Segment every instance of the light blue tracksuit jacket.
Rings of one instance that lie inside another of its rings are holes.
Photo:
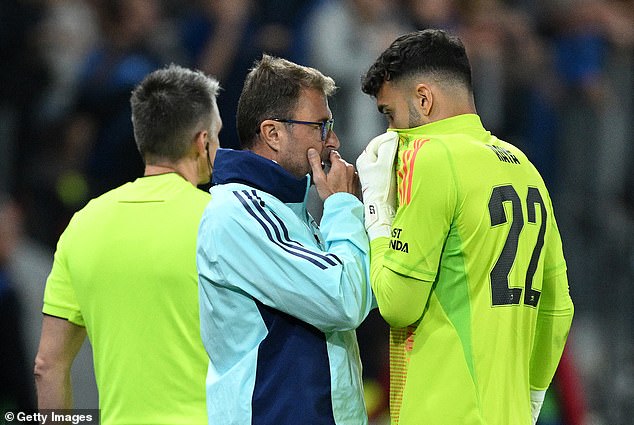
[[[274,162],[250,152],[219,149],[216,155],[211,192],[212,198],[203,215],[199,230],[197,254],[200,294],[201,335],[210,359],[207,381],[207,404],[210,424],[302,425],[308,424],[364,425],[368,422],[363,396],[361,367],[355,331],[374,305],[369,279],[369,245],[363,223],[363,205],[355,196],[345,193],[332,194],[325,202],[320,230],[305,208],[310,178],[297,179]]]

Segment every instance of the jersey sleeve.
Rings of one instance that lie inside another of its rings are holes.
[[[440,260],[444,243],[448,234],[454,212],[456,195],[453,174],[447,151],[441,143],[427,141],[414,149],[400,152],[398,169],[399,193],[399,207],[392,226],[391,238],[378,238],[371,242],[371,282],[382,317],[393,327],[402,327],[410,325],[419,319],[427,302]]]
[[[570,329],[574,312],[574,306],[570,296],[565,263],[560,235],[551,208],[551,225],[545,246],[545,255],[544,274],[537,318],[535,337],[531,358],[530,371],[530,382],[532,390],[543,390],[547,389],[555,373],[564,349],[566,340]]]
[[[399,205],[392,227],[392,237],[385,258],[385,266],[397,273],[420,280],[431,281],[435,279],[442,250],[450,228],[456,205],[456,191],[449,153],[441,142],[428,141],[414,152],[407,150],[399,153],[399,166],[397,170],[398,177]]]
[[[434,281],[445,241],[449,232],[456,206],[456,194],[455,179],[449,154],[441,142],[428,141],[414,155],[407,151],[401,152],[400,166],[397,172],[399,176],[399,206],[392,227],[392,237],[385,258],[385,266],[397,273],[423,281]]]
[[[206,211],[200,226],[198,266],[202,284],[209,283],[245,293],[266,305],[293,316],[318,328],[323,332],[354,329],[360,325],[371,309],[373,298],[369,282],[369,246],[363,223],[363,206],[354,196],[346,194],[333,194],[326,200],[322,222],[322,234],[325,240],[325,250],[318,246],[315,236],[299,218],[294,221],[284,221],[260,199],[250,191],[238,191],[224,196],[236,196],[234,202],[221,202]]]
[[[376,238],[371,243],[371,286],[376,297],[380,313],[386,322],[393,328],[401,328],[411,325],[421,317],[432,287],[432,282],[419,280],[396,273],[383,265],[385,253],[389,247],[389,238]]]
[[[72,220],[71,223],[61,236],[54,256],[54,260],[51,272],[47,279],[44,294],[44,302],[42,312],[45,314],[65,319],[79,326],[85,326],[84,320],[79,306],[68,269],[66,259],[69,242],[69,235],[72,231]]]

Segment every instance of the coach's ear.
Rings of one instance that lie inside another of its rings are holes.
[[[277,121],[271,120],[264,120],[260,125],[259,131],[260,129],[259,135],[260,139],[268,148],[276,153],[280,151],[282,140],[287,133],[283,123]]]

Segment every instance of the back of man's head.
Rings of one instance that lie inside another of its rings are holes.
[[[364,93],[376,97],[384,82],[389,81],[395,82],[404,80],[410,77],[424,74],[430,76],[436,81],[447,84],[461,84],[471,92],[472,88],[470,64],[463,44],[459,38],[437,29],[429,29],[413,32],[400,36],[384,51],[370,68],[362,80],[362,89]]]
[[[256,61],[246,78],[237,108],[237,126],[241,147],[248,150],[254,146],[262,121],[275,118],[288,119],[297,105],[302,89],[312,88],[322,91],[326,97],[332,95],[336,89],[334,81],[314,68],[299,65],[290,61],[264,54],[260,61]]]
[[[170,66],[150,73],[134,90],[131,97],[132,119],[136,144],[146,164],[150,164],[160,160],[177,161],[186,155],[197,132],[210,129],[213,109],[217,107],[216,97],[220,88],[217,80],[202,73],[175,65]]]

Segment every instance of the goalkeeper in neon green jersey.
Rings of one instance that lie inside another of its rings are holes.
[[[550,196],[537,170],[519,149],[496,138],[484,129],[474,105],[469,62],[462,41],[439,30],[425,30],[404,35],[395,40],[370,68],[363,81],[362,91],[376,98],[379,111],[387,117],[390,130],[372,140],[357,161],[366,212],[366,226],[371,242],[371,283],[382,315],[392,328],[390,339],[391,385],[390,406],[393,425],[528,425],[536,423],[543,398],[556,370],[571,325],[573,306],[569,293],[564,256]]]

